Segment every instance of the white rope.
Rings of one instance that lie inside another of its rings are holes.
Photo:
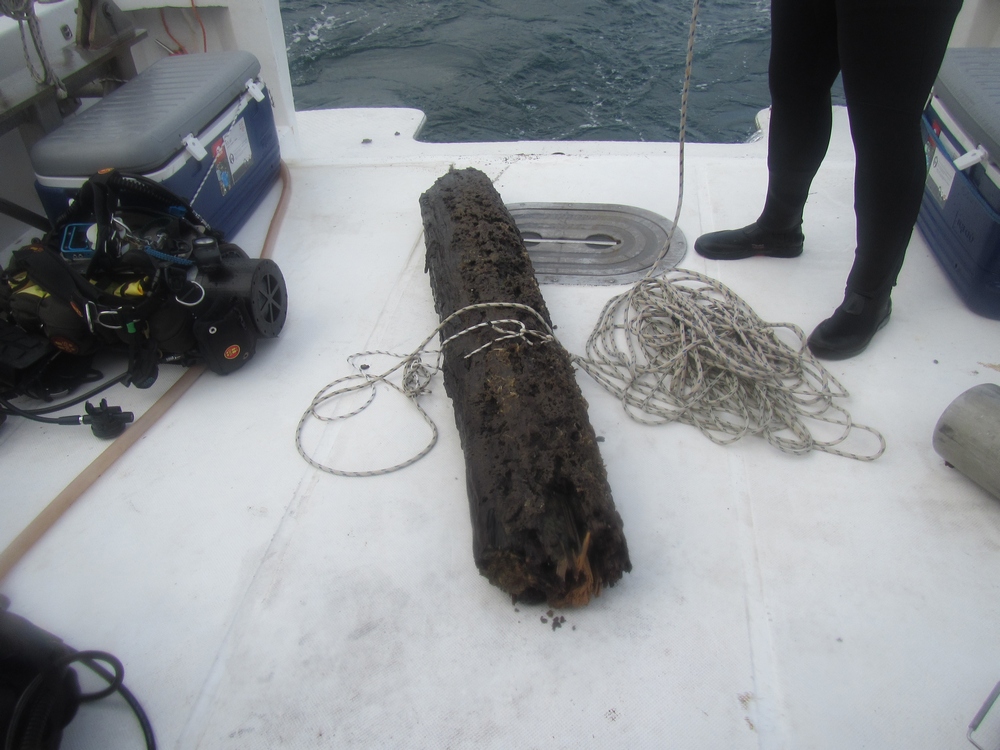
[[[767,323],[727,287],[707,276],[677,269],[660,278],[645,278],[628,292],[609,301],[586,345],[586,357],[573,357],[576,364],[621,401],[626,413],[635,421],[647,424],[679,422],[695,426],[717,444],[729,444],[748,434],[764,437],[770,444],[787,453],[801,454],[816,450],[860,460],[875,460],[885,451],[885,439],[873,428],[853,423],[849,413],[834,401],[849,396],[846,390],[809,352],[803,330],[790,323]],[[880,444],[876,452],[863,454],[840,449],[854,427],[873,434]],[[808,426],[813,421],[840,427],[839,434],[829,441],[815,438]],[[783,328],[798,340],[797,348],[790,347],[775,333]]]
[[[695,272],[677,269],[660,278],[652,278],[657,266],[669,250],[683,205],[686,122],[694,44],[700,0],[694,0],[689,30],[679,132],[678,195],[674,219],[664,249],[641,282],[607,303],[586,345],[586,357],[573,357],[576,364],[621,401],[627,414],[635,421],[652,424],[680,422],[695,426],[716,443],[729,444],[748,434],[759,435],[784,452],[800,454],[815,450],[865,461],[877,459],[885,451],[885,439],[875,428],[854,424],[849,413],[833,402],[850,394],[809,352],[803,330],[792,324],[763,322],[744,301],[721,283]],[[863,454],[839,449],[855,427],[876,436],[880,447],[873,453]],[[841,427],[840,435],[831,440],[817,440],[806,425],[816,421]],[[799,340],[795,350],[774,334],[784,328]]]
[[[491,329],[494,335],[489,341],[464,355],[469,358],[503,343],[516,340],[530,346],[555,340],[553,332],[541,314],[529,306],[517,303],[481,303],[462,308],[446,317],[422,343],[410,354],[402,355],[384,351],[371,351],[354,354],[348,360],[353,366],[356,359],[368,356],[383,355],[400,359],[395,365],[377,375],[369,374],[367,365],[356,366],[357,372],[333,381],[319,390],[300,419],[296,431],[296,447],[303,459],[317,469],[335,475],[349,477],[370,477],[391,473],[411,465],[429,453],[437,442],[438,434],[437,426],[418,401],[419,396],[430,393],[429,385],[434,374],[440,370],[443,350],[450,344],[476,331]],[[350,471],[329,466],[312,457],[303,445],[303,431],[310,420],[329,422],[348,419],[361,413],[373,403],[377,388],[381,383],[408,397],[431,429],[431,437],[427,445],[415,455],[393,466],[365,471]],[[531,314],[540,324],[541,330],[529,328],[521,319],[511,318],[489,320],[466,327],[444,339],[439,350],[428,350],[427,345],[452,321],[470,312],[497,309],[519,310]],[[370,395],[365,403],[349,413],[331,416],[323,413],[320,409],[347,395],[370,389]],[[388,378],[401,370],[402,381],[399,385]],[[435,362],[429,365],[424,360],[424,355],[435,355]]]
[[[31,76],[38,84],[55,86],[58,98],[64,98],[68,95],[64,84],[54,72],[44,48],[37,17],[34,10],[34,0],[0,0],[0,14],[8,16],[18,22],[25,62]],[[41,73],[36,69],[30,54],[25,29],[26,25],[42,67]]]

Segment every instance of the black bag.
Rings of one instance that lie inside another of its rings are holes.
[[[0,595],[0,736],[4,741],[3,747],[15,750],[54,750],[59,747],[64,729],[76,714],[81,703],[98,700],[118,691],[137,714],[148,748],[156,748],[151,725],[138,702],[122,683],[124,670],[119,660],[107,653],[96,651],[77,652],[53,635],[37,627],[27,620],[8,611],[9,601]],[[80,662],[109,682],[107,687],[94,693],[82,694],[76,671],[71,666]],[[101,663],[111,666],[113,671],[109,672]]]
[[[81,700],[81,693],[76,671],[61,665],[73,652],[59,639],[6,610],[6,601],[0,601],[0,674],[0,735],[15,748],[36,748],[47,750],[59,747],[63,729],[75,715]]]

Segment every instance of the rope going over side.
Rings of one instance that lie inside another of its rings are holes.
[[[586,357],[574,357],[574,362],[622,402],[626,412],[634,420],[652,425],[677,421],[695,426],[716,443],[729,444],[748,434],[759,435],[784,452],[800,454],[816,450],[860,460],[875,460],[885,451],[885,439],[875,428],[854,424],[848,412],[833,401],[850,395],[809,352],[804,332],[795,324],[763,322],[741,298],[717,281],[697,273],[678,269],[656,279],[652,275],[671,244],[683,204],[686,122],[695,37],[700,0],[693,0],[681,101],[678,162],[679,184],[675,214],[665,247],[642,281],[607,303],[586,345]],[[855,427],[875,435],[880,447],[872,454],[859,454],[838,448]],[[840,434],[830,440],[816,440],[807,426],[810,420],[840,426]],[[798,338],[798,349],[791,348],[774,333],[784,328]]]

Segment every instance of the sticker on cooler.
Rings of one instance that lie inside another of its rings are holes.
[[[933,191],[942,204],[947,201],[955,176],[955,169],[940,149],[936,149],[931,161],[928,176],[929,180],[936,190]]]
[[[245,121],[241,116],[225,134],[213,144],[213,154],[217,167],[216,171],[222,195],[227,194],[249,169],[253,162],[253,156]]]

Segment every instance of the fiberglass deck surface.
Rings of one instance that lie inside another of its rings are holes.
[[[320,386],[350,372],[345,357],[362,350],[411,351],[437,324],[425,273],[418,196],[452,165],[479,167],[492,177],[506,202],[628,203],[672,218],[676,194],[676,144],[420,144],[411,139],[418,112],[302,113],[300,151],[288,155],[295,191],[274,255],[287,280],[290,301],[287,325],[243,370],[225,378],[207,374],[94,485],[0,585],[15,610],[79,648],[105,648],[124,660],[128,685],[145,705],[163,748],[383,747],[458,748],[966,748],[966,727],[1000,674],[1000,502],[945,464],[930,447],[935,422],[951,401],[975,384],[1000,381],[1000,324],[969,313],[916,234],[896,292],[892,320],[864,355],[828,367],[853,394],[845,403],[856,420],[882,430],[889,450],[873,464],[828,455],[788,456],[755,438],[719,448],[689,426],[644,427],[631,422],[614,399],[580,373],[635,569],[585,608],[553,612],[566,620],[556,629],[546,606],[515,605],[477,573],[472,558],[463,460],[451,407],[439,379],[423,403],[442,431],[438,445],[424,460],[396,474],[368,479],[344,479],[314,471],[297,455],[292,438],[300,415]],[[768,320],[796,322],[808,331],[838,305],[853,254],[852,155],[844,117],[838,112],[836,137],[805,214],[806,251],[800,259],[710,263],[690,252],[680,265],[721,279]],[[755,219],[766,184],[765,144],[690,146],[682,229],[691,243],[701,232],[745,224]],[[410,407],[386,391],[370,417],[309,432],[315,455],[344,469],[390,464],[423,446],[427,428]],[[620,287],[542,287],[562,343],[579,354],[604,302]],[[83,709],[63,741],[66,748],[131,747],[140,739],[125,706],[111,701]],[[73,468],[75,445],[92,439],[63,433],[49,437],[68,458],[52,474]],[[20,473],[6,502],[33,494],[31,476]],[[35,434],[22,429],[8,440],[23,454]],[[39,438],[37,466],[46,467],[46,443]]]

